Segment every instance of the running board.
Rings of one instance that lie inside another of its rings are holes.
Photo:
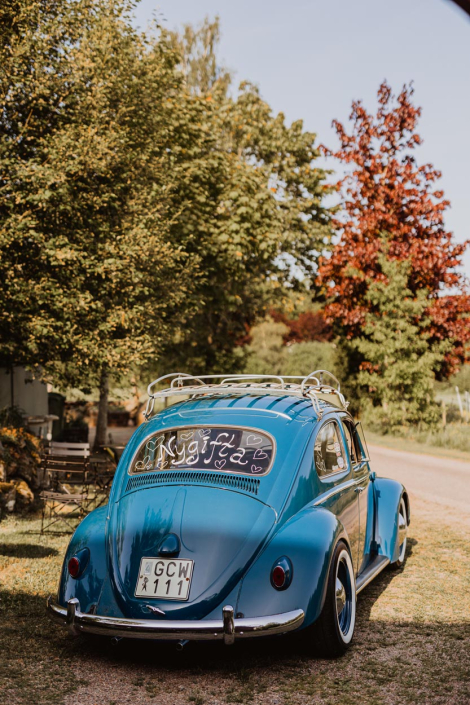
[[[363,572],[358,577],[356,583],[356,594],[360,593],[384,568],[390,563],[390,559],[382,555],[376,555]]]

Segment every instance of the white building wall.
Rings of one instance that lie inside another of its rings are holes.
[[[47,385],[39,380],[32,378],[32,374],[21,367],[14,367],[13,372],[13,405],[18,407],[24,411],[28,416],[42,416],[48,414],[48,398]],[[11,374],[8,370],[0,369],[0,410],[12,404]]]

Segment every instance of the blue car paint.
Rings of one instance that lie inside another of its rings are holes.
[[[70,598],[77,597],[80,601],[83,611],[88,612],[93,604],[97,604],[100,596],[101,589],[107,573],[107,563],[105,545],[105,524],[108,509],[106,505],[96,509],[85,517],[76,530],[68,546],[62,568],[58,597],[59,604],[65,605]],[[67,569],[68,560],[82,549],[87,547],[90,552],[89,562],[81,578],[75,579],[70,576]]]
[[[397,511],[402,495],[405,494],[405,501],[408,503],[406,492],[401,484],[393,480],[386,478],[376,478],[374,483],[377,502],[377,519],[376,538],[379,555],[383,555],[389,558],[391,562],[397,561],[399,554],[398,531],[398,516]]]
[[[169,619],[205,619],[219,617],[222,605],[230,602],[244,616],[261,616],[301,608],[307,613],[302,629],[312,623],[321,613],[331,557],[338,540],[343,539],[354,553],[354,541],[342,520],[353,505],[350,492],[345,490],[321,502],[323,495],[352,476],[351,463],[329,483],[321,480],[316,473],[313,460],[313,444],[320,425],[332,418],[339,420],[338,409],[327,407],[321,423],[308,400],[277,397],[246,397],[197,398],[174,405],[138,428],[127,445],[117,469],[108,504],[90,513],[78,527],[67,550],[57,599],[64,607],[70,597],[78,597],[82,610],[110,616],[150,618],[143,598],[135,598],[134,591],[141,557],[155,555],[163,536],[174,532],[181,540],[180,558],[193,558],[195,565],[189,600],[185,602],[158,599]],[[144,485],[129,489],[129,467],[142,442],[160,429],[195,425],[236,426],[261,430],[273,436],[276,444],[275,462],[267,476],[260,478],[256,496],[249,489],[214,486],[208,481],[198,487],[190,482]],[[368,522],[365,531],[364,559],[373,549],[395,561],[398,556],[397,511],[404,487],[395,481],[378,478],[367,487]],[[293,580],[288,590],[278,591],[270,583],[270,572],[274,561],[284,554],[293,562]],[[77,581],[70,577],[66,566],[70,557],[86,545],[90,550],[90,562],[83,576]]]
[[[142,556],[157,557],[159,544],[165,535],[175,532],[181,538],[181,549],[178,558],[195,560],[192,579],[190,599],[186,602],[159,599],[159,604],[165,612],[168,619],[201,619],[225,598],[242,577],[264,543],[276,520],[276,515],[272,508],[253,497],[214,487],[172,485],[152,488],[128,494],[115,504],[110,519],[109,532],[113,537],[109,558],[109,570],[120,608],[131,617],[143,617],[143,599],[134,597],[135,585]]]
[[[292,609],[303,609],[306,615],[303,627],[307,626],[319,616],[325,597],[326,583],[331,557],[331,549],[340,538],[346,538],[343,527],[334,515],[326,509],[310,506],[293,516],[273,537],[269,544],[249,571],[242,582],[237,610],[247,616],[263,616],[288,611]],[[270,573],[274,560],[285,554],[291,559],[293,566],[293,577],[291,585],[287,591],[278,591],[270,584]]]

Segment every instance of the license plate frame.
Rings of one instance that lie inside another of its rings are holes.
[[[188,601],[192,580],[194,561],[190,559],[155,557],[142,557],[134,593],[134,596],[140,599],[152,599],[182,601]],[[168,573],[169,568],[172,572]]]

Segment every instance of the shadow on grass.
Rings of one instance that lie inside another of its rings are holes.
[[[3,591],[0,595],[0,654],[0,681],[4,682],[1,702],[28,704],[62,703],[67,695],[83,684],[96,698],[85,702],[109,703],[108,691],[100,691],[104,673],[111,671],[116,684],[116,703],[124,693],[127,701],[146,702],[159,702],[158,695],[164,691],[167,700],[201,703],[210,701],[209,691],[222,702],[252,702],[257,694],[270,690],[276,702],[285,702],[278,695],[306,697],[308,702],[340,702],[345,705],[361,702],[383,702],[383,689],[387,690],[393,703],[404,702],[390,692],[391,687],[398,694],[407,693],[409,703],[444,703],[465,702],[462,698],[470,651],[468,625],[433,621],[422,623],[393,619],[371,619],[371,610],[376,601],[401,571],[384,570],[361,594],[358,601],[358,628],[355,642],[344,658],[336,662],[310,658],[296,634],[278,638],[248,640],[225,648],[221,642],[191,643],[180,653],[172,643],[124,640],[114,647],[108,637],[71,637],[65,629],[50,621],[46,614],[44,598],[17,591]],[[409,541],[408,556],[417,542]]]
[[[181,652],[177,650],[175,642],[155,642],[143,640],[122,639],[114,646],[110,638],[93,636],[82,636],[75,642],[78,650],[82,653],[87,652],[92,659],[116,662],[123,662],[129,665],[149,665],[170,670],[176,669],[191,672],[195,670],[231,673],[249,669],[272,669],[274,673],[279,665],[301,666],[312,659],[308,646],[301,634],[290,634],[280,637],[246,639],[226,648],[222,642],[189,642]],[[364,622],[368,623],[373,605],[397,575],[402,572],[403,568],[398,570],[386,569],[362,592],[358,600],[358,619],[364,629]],[[417,542],[413,540],[408,542],[407,557],[411,554],[413,547]]]
[[[406,569],[407,561],[403,566],[397,569],[390,565],[386,568],[370,583],[364,589],[358,596],[357,611],[357,621],[370,620],[370,615],[375,602],[377,601],[396,576],[400,575]],[[418,545],[418,541],[413,538],[407,538],[406,559],[409,560],[412,555],[414,547]]]
[[[50,556],[54,556],[58,554],[58,551],[54,548],[37,544],[25,544],[20,543],[16,544],[0,544],[0,556],[31,559],[42,558]]]
[[[0,590],[0,620],[2,627],[0,631],[0,702],[42,705],[47,703],[62,702],[65,695],[75,689],[81,682],[74,670],[71,656],[66,655],[70,652],[70,641],[65,634],[60,633],[47,617],[45,611],[45,598],[17,591],[13,592]]]

